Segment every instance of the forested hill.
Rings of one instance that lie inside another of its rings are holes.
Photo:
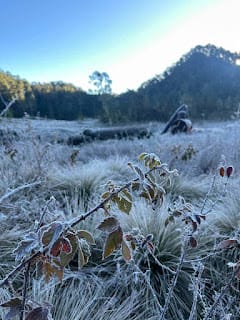
[[[211,45],[206,46],[197,46],[181,58],[178,62],[169,68],[163,73],[146,82],[136,91],[128,91],[118,96],[106,94],[102,95],[95,95],[89,94],[71,84],[60,82],[54,82],[42,84],[38,83],[31,83],[5,72],[0,72],[0,93],[5,100],[10,100],[13,95],[18,94],[18,100],[10,110],[11,116],[20,117],[26,112],[33,116],[39,115],[43,117],[72,120],[87,117],[98,117],[104,121],[112,123],[119,122],[154,120],[166,121],[174,110],[182,103],[188,104],[190,111],[191,119],[229,119],[240,103],[240,76],[239,55]],[[0,102],[0,111],[4,108],[4,104]]]
[[[162,74],[146,82],[139,88],[137,92],[131,91],[125,93],[110,101],[108,113],[113,116],[121,117],[125,120],[153,120],[151,119],[166,121],[172,113],[180,104],[184,103],[189,106],[191,118],[200,119],[229,119],[240,103],[240,76],[239,55],[211,45],[205,46],[197,46],[184,56],[174,65],[168,69]]]

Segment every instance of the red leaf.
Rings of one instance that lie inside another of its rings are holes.
[[[126,234],[125,237],[126,241],[132,241],[133,240],[133,236],[130,234]]]
[[[147,244],[147,245],[151,252],[154,252],[154,248],[155,249],[153,244],[150,240]]]
[[[195,232],[197,229],[197,223],[194,221],[192,221],[193,232]]]
[[[196,248],[197,246],[197,240],[195,238],[191,236],[189,240],[189,242],[192,248]]]
[[[231,166],[229,166],[226,170],[226,174],[228,178],[230,177],[233,171],[233,167]]]
[[[60,253],[62,246],[62,239],[58,239],[53,245],[51,249],[50,254],[55,257],[57,257]]]
[[[218,248],[219,249],[224,249],[235,246],[239,243],[238,242],[236,239],[226,239],[228,240],[224,240],[219,243]]]
[[[224,167],[221,167],[219,170],[220,176],[223,177],[224,177],[225,171]]]
[[[65,238],[62,239],[61,250],[66,253],[67,253],[67,254],[72,252],[72,247],[69,240]]]

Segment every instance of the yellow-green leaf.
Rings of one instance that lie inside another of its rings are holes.
[[[119,210],[120,210],[125,213],[129,214],[131,210],[132,206],[132,202],[129,201],[124,198],[121,198],[117,203]]]
[[[119,221],[114,217],[109,217],[105,219],[104,219],[97,228],[101,230],[102,231],[111,233],[112,232],[118,228],[119,226]]]
[[[119,249],[122,243],[123,237],[123,233],[121,228],[119,226],[118,229],[109,234],[107,238],[105,243],[103,255],[103,259],[109,256],[114,250]]]
[[[144,160],[145,158],[148,154],[146,153],[142,153],[138,156],[138,160]]]
[[[130,192],[129,193],[128,189],[124,189],[123,191],[122,189],[121,196],[121,197],[127,199],[127,200],[132,202],[132,196]]]
[[[48,261],[44,261],[43,266],[43,270],[46,282],[49,282],[50,278],[55,274],[55,270],[56,270]]]
[[[78,238],[84,238],[88,242],[93,245],[95,245],[96,244],[94,239],[91,233],[85,230],[79,230],[77,233]]]
[[[86,263],[83,252],[81,248],[82,247],[79,247],[78,252],[78,268],[81,269]]]
[[[111,192],[106,191],[108,192],[104,192],[102,195],[102,199],[105,199],[109,197],[110,193]]]
[[[124,240],[122,242],[122,254],[125,261],[128,262],[130,261],[132,257],[131,256],[131,252],[128,246]]]

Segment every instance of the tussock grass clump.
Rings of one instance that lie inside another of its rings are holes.
[[[75,158],[71,159],[74,150],[67,146],[48,143],[40,138],[26,134],[23,139],[9,140],[10,145],[0,147],[0,196],[2,200],[0,204],[0,274],[3,278],[13,266],[14,262],[13,250],[28,231],[34,229],[44,211],[43,223],[58,220],[68,222],[94,207],[100,202],[102,193],[107,190],[107,183],[111,180],[118,187],[135,178],[126,163],[135,159],[142,152],[153,152],[160,156],[161,160],[177,167],[181,175],[172,179],[171,184],[164,186],[166,193],[163,204],[153,210],[152,203],[140,200],[138,196],[133,194],[133,206],[130,214],[119,213],[116,203],[108,211],[103,208],[77,226],[92,233],[96,241],[89,264],[77,271],[76,254],[69,266],[62,283],[57,283],[54,278],[47,284],[41,279],[35,280],[27,295],[38,303],[50,302],[53,306],[53,318],[57,320],[98,319],[106,320],[111,319],[122,320],[159,319],[170,290],[184,246],[185,255],[166,315],[166,320],[175,319],[188,319],[195,299],[197,303],[194,319],[203,319],[204,308],[211,306],[216,296],[231,277],[232,270],[226,263],[240,260],[238,247],[218,250],[218,245],[222,240],[230,238],[239,239],[240,230],[239,217],[240,203],[239,182],[231,177],[228,181],[222,177],[214,178],[221,156],[225,154],[226,162],[235,167],[234,175],[238,178],[239,160],[238,130],[228,127],[217,131],[197,132],[191,135],[162,136],[157,131],[149,140],[115,141],[96,142],[79,147]],[[141,245],[132,250],[133,260],[126,264],[118,249],[114,251],[109,258],[102,260],[102,254],[106,235],[95,229],[108,213],[118,218],[125,236],[133,234],[141,239],[149,239],[154,248],[152,251]],[[174,216],[174,221],[166,225],[166,220],[169,216],[168,208],[173,206],[179,195],[192,204],[194,214],[207,214],[206,221],[201,220],[201,224],[194,235],[198,243],[197,247],[187,247],[190,230],[181,217]],[[239,283],[234,280],[227,296],[221,302],[224,316],[231,312],[238,312],[234,306],[239,298]],[[204,266],[198,290],[193,291],[193,285],[197,275],[196,266],[199,262]],[[11,295],[7,289],[0,289],[0,299],[7,300]],[[187,149],[192,152],[191,158],[181,158]],[[223,145],[224,137],[230,132],[232,137]],[[37,182],[38,184],[23,189],[18,187]],[[5,311],[0,308],[2,318]]]
[[[176,199],[179,195],[183,196],[185,200],[190,202],[192,203],[196,203],[200,200],[204,198],[208,191],[209,178],[207,177],[201,177],[201,181],[198,177],[194,177],[190,179],[188,176],[184,175],[179,175],[174,177],[173,177],[171,185],[169,188],[166,188],[166,192],[170,195],[171,195],[172,199]]]
[[[152,255],[136,252],[135,258],[138,266],[144,273],[149,275],[150,282],[161,305],[164,305],[173,276],[180,259],[182,247],[182,234],[183,224],[180,220],[176,220],[175,223],[169,224],[166,228],[165,223],[168,216],[168,208],[171,204],[170,198],[167,198],[165,202],[160,209],[153,210],[147,206],[145,202],[141,202],[136,205],[129,216],[122,218],[122,225],[127,232],[138,232],[144,236],[153,235],[154,252]],[[191,263],[184,263],[181,270],[167,315],[167,319],[185,319],[190,312],[193,299],[193,295],[189,288],[194,271]],[[207,253],[207,248],[202,246],[195,250],[188,248],[186,254],[186,260],[195,259]]]
[[[146,299],[144,287],[142,291],[133,290],[123,297],[122,288],[111,281],[102,279],[97,277],[93,274],[87,276],[83,273],[79,273],[77,276],[75,275],[64,280],[61,285],[49,284],[47,287],[43,281],[34,281],[32,289],[33,299],[40,302],[47,302],[53,305],[52,313],[55,320],[63,320],[67,319],[72,320],[78,320],[82,319],[91,320],[98,320],[115,319],[119,320],[138,319],[158,319],[152,316],[157,313],[154,309],[154,303],[150,300]],[[142,304],[138,304],[141,300]]]
[[[117,157],[115,158],[111,158],[107,160],[95,159],[86,164],[80,163],[74,166],[56,167],[49,171],[47,178],[48,189],[54,194],[56,198],[62,197],[67,199],[68,204],[71,204],[72,200],[76,203],[77,202],[82,204],[84,209],[86,210],[98,200],[108,181],[112,180],[121,183],[129,177],[130,175],[126,169],[127,162],[125,158],[121,159]]]

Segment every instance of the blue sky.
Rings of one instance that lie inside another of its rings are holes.
[[[31,81],[38,81],[45,82],[59,80],[73,83],[87,90],[89,86],[87,77],[95,70],[108,72],[113,82],[113,92],[119,93],[128,89],[136,89],[145,81],[157,74],[161,73],[195,45],[211,43],[225,48],[232,51],[240,51],[240,38],[238,34],[240,27],[240,20],[238,14],[240,10],[240,0],[95,0],[0,0],[0,68]]]

